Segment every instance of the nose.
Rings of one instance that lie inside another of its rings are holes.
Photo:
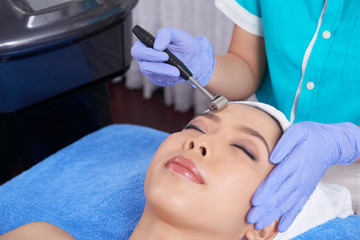
[[[207,142],[202,138],[194,138],[187,140],[185,143],[185,149],[194,151],[198,153],[203,157],[208,160],[210,159],[211,154],[209,146]]]

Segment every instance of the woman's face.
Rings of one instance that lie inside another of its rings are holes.
[[[270,152],[281,135],[280,128],[270,116],[262,111],[252,107],[240,104],[231,104],[219,113],[209,113],[195,117],[184,130],[170,135],[162,144],[154,156],[148,170],[145,182],[145,189],[146,207],[152,211],[166,222],[180,228],[206,232],[213,236],[217,235],[224,239],[236,239],[244,234],[245,230],[250,226],[246,221],[246,215],[251,206],[250,200],[253,194],[262,181],[274,167],[268,160]]]

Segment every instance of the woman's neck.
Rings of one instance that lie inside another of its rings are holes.
[[[141,218],[129,239],[130,240],[161,240],[170,239],[179,240],[185,238],[180,238],[179,234],[180,234],[179,230],[169,224],[157,216],[153,214],[145,208],[145,209]]]
[[[195,229],[191,229],[188,227],[180,227],[170,219],[166,219],[159,217],[161,216],[156,215],[145,207],[145,209],[141,218],[129,239],[130,240],[169,240],[167,239],[176,240],[190,240],[194,239],[199,240],[205,239],[204,240],[218,239],[211,234],[207,234],[206,232]]]

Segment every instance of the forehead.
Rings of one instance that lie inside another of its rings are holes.
[[[220,118],[228,119],[226,120],[229,121],[239,121],[243,122],[251,120],[258,119],[264,122],[275,123],[275,121],[266,113],[262,110],[255,107],[243,104],[237,103],[229,103],[229,104],[226,108],[219,112],[210,112]]]
[[[226,108],[219,112],[213,114],[219,117],[220,121],[229,127],[234,126],[244,125],[248,127],[252,128],[257,131],[264,136],[264,138],[268,141],[271,148],[275,145],[281,134],[281,130],[273,118],[263,111],[254,107],[242,104],[236,103],[230,103]]]

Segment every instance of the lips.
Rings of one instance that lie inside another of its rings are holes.
[[[201,175],[193,162],[189,159],[185,158],[181,156],[177,156],[172,158],[166,162],[165,167],[171,171],[172,171],[179,174],[192,181],[198,184],[204,184],[204,181]]]

